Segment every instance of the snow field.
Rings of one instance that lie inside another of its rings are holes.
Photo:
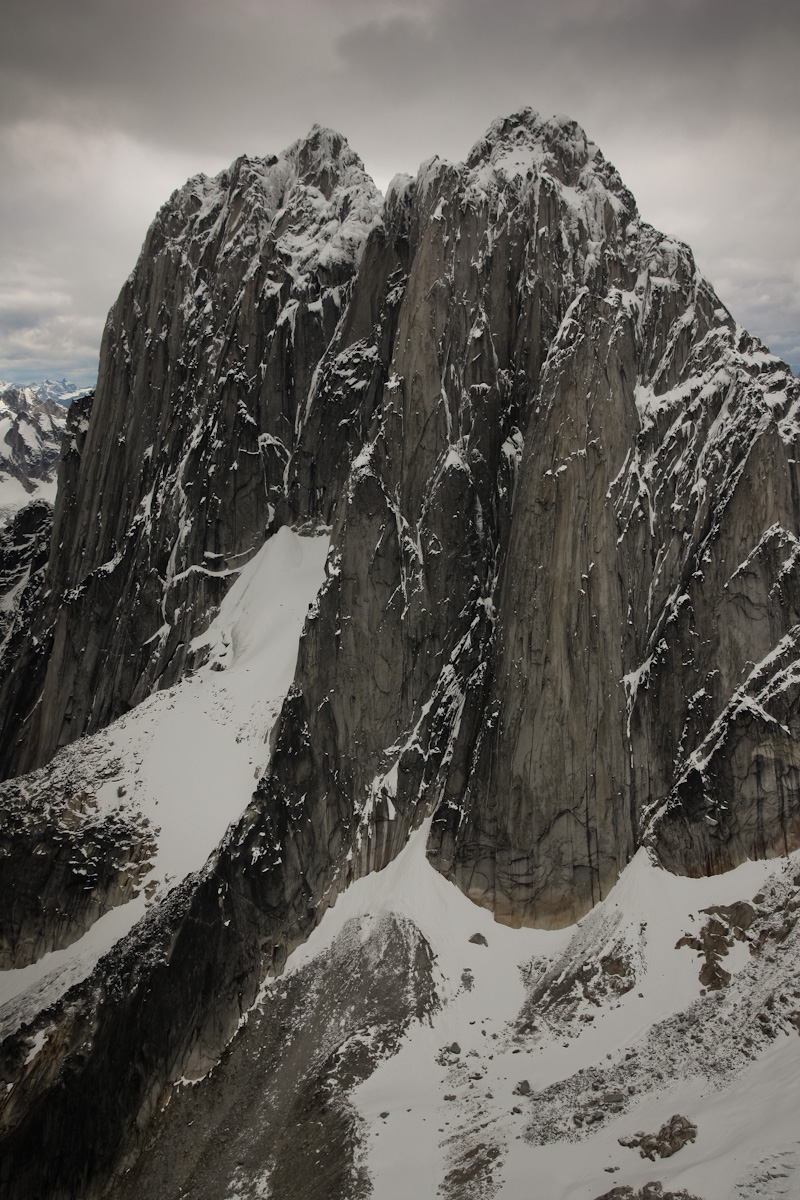
[[[268,759],[268,737],[294,674],[298,645],[308,607],[323,582],[328,536],[302,537],[286,527],[278,531],[245,566],[223,600],[218,616],[193,647],[210,646],[208,663],[171,689],[156,693],[105,730],[62,752],[68,754],[92,742],[95,760],[119,763],[118,771],[96,791],[100,811],[128,805],[148,819],[153,830],[158,830],[152,865],[138,898],[105,914],[73,946],[47,954],[30,966],[0,973],[0,1029],[8,1031],[89,974],[100,957],[133,927],[148,905],[205,863],[229,827],[244,811]]]
[[[28,491],[15,476],[6,474],[0,471],[0,526],[11,520],[17,511],[35,499],[43,499],[54,505],[56,497],[57,481],[55,477],[50,480],[36,482],[33,491]]]
[[[484,1194],[514,1200],[533,1195],[553,1200],[592,1200],[619,1183],[640,1187],[654,1178],[708,1200],[732,1200],[753,1196],[800,1196],[800,1039],[783,1033],[727,1084],[699,1074],[658,1084],[654,1059],[652,1087],[637,1094],[632,1106],[591,1133],[537,1145],[525,1139],[531,1116],[531,1098],[517,1090],[527,1082],[531,1095],[586,1068],[619,1066],[631,1048],[641,1051],[652,1026],[688,1009],[701,996],[696,953],[675,943],[706,920],[700,909],[752,897],[783,867],[783,860],[747,863],[725,875],[697,880],[673,876],[652,864],[644,849],[638,852],[606,899],[574,927],[557,931],[513,930],[494,923],[491,913],[474,905],[426,862],[425,849],[430,821],[424,822],[392,865],[351,885],[286,965],[289,972],[321,955],[350,918],[394,913],[415,921],[434,951],[440,1007],[429,1023],[413,1023],[398,1054],[387,1059],[349,1095],[363,1122],[365,1164],[373,1181],[375,1200],[431,1200],[447,1194],[446,1175],[466,1146],[492,1145],[500,1150]],[[554,1020],[542,1035],[524,1036],[513,1025],[526,997],[523,973],[530,963],[601,955],[627,941],[638,958],[634,988],[593,1010],[591,1022],[572,1021],[568,1029]],[[678,1111],[698,1125],[698,1137],[670,1158],[651,1162],[616,1140],[640,1129],[653,1132]],[[734,944],[723,965],[734,975],[750,961],[746,945]],[[758,1179],[778,1163],[781,1171],[761,1188]],[[476,933],[484,935],[486,946],[468,941]]]

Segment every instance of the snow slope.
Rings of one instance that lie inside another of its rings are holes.
[[[157,693],[103,731],[61,751],[50,768],[32,774],[46,786],[75,770],[84,773],[83,786],[94,798],[98,815],[123,808],[139,826],[156,833],[156,849],[138,897],[102,916],[76,944],[47,954],[30,966],[0,973],[0,1030],[8,1031],[90,972],[100,956],[143,915],[147,907],[191,872],[201,868],[231,823],[241,815],[267,762],[268,736],[293,677],[299,639],[307,610],[322,583],[328,536],[303,537],[283,527],[243,569],[224,599],[218,616],[198,642],[209,647],[207,664],[172,689]]]
[[[350,1096],[360,1115],[366,1165],[378,1200],[430,1200],[448,1194],[520,1198],[534,1194],[552,1200],[593,1200],[616,1185],[641,1186],[654,1179],[707,1200],[800,1196],[800,1038],[791,1022],[777,1020],[773,1036],[749,1041],[745,1016],[754,1004],[787,988],[787,973],[797,972],[796,934],[759,959],[744,941],[733,945],[722,960],[733,981],[717,993],[700,987],[697,955],[678,939],[703,925],[701,910],[762,895],[766,920],[771,896],[780,912],[800,875],[800,854],[767,862],[749,862],[727,875],[701,879],[679,878],[661,870],[640,849],[608,897],[577,925],[560,931],[514,930],[495,924],[490,912],[476,907],[427,863],[425,849],[429,825],[426,820],[391,866],[352,885],[287,965],[290,974],[320,959],[349,920],[359,916],[375,923],[388,912],[414,921],[434,951],[440,1005],[430,1024],[413,1024],[399,1053],[385,1060]],[[540,998],[535,1031],[529,1027],[531,985],[555,967],[557,983],[569,979],[571,959],[577,969],[627,945],[636,981],[626,990],[582,1000],[564,1016]],[[697,1138],[671,1157],[652,1162],[617,1141],[638,1131],[655,1131],[676,1112],[689,1117],[698,1128]],[[602,1115],[581,1128],[573,1117],[587,1091]],[[620,1103],[603,1103],[603,1097],[621,1087]]]
[[[38,499],[44,499],[52,505],[56,503],[57,480],[55,476],[49,479],[33,482],[32,490],[28,490],[19,479],[0,470],[0,525],[4,524],[13,517],[15,513],[32,501]]]

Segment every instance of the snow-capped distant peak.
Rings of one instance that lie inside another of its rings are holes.
[[[66,407],[74,400],[86,395],[92,389],[88,387],[83,387],[63,377],[59,382],[46,378],[40,381],[29,381],[22,383],[16,383],[0,381],[0,399],[8,392],[14,391],[24,393],[29,403],[37,400],[43,403],[49,400]]]
[[[0,388],[0,527],[32,498],[43,498],[51,502],[55,500],[57,466],[61,442],[66,424],[65,408],[75,396],[86,394],[63,379],[60,384],[49,381],[32,385],[3,384]],[[62,393],[60,400],[52,393],[60,389]]]

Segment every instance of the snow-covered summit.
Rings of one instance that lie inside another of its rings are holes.
[[[475,186],[488,186],[491,180],[500,181],[523,180],[546,174],[567,188],[581,192],[600,187],[612,196],[615,209],[623,209],[632,218],[636,213],[636,203],[616,170],[604,157],[600,150],[575,120],[558,114],[546,119],[530,107],[525,107],[510,115],[493,121],[484,136],[475,143],[468,154],[465,165],[470,173],[470,182]]]
[[[92,389],[88,387],[82,387],[75,383],[70,381],[64,377],[60,380],[45,379],[39,383],[32,383],[27,385],[41,401],[48,399],[63,406],[67,406],[74,400],[87,395]]]
[[[299,139],[278,155],[260,158],[243,155],[213,179],[201,174],[192,178],[172,195],[156,221],[170,237],[186,247],[191,258],[203,258],[202,248],[222,239],[224,255],[249,257],[254,265],[272,250],[285,265],[294,279],[292,292],[305,295],[316,271],[322,269],[335,284],[358,263],[367,237],[378,218],[382,202],[381,194],[363,167],[363,163],[341,134],[315,124],[306,137]],[[199,242],[197,249],[188,249],[190,242]]]

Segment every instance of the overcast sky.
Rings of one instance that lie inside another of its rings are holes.
[[[64,375],[80,383],[93,383],[105,315],[135,262],[148,225],[162,201],[192,173],[217,173],[243,151],[256,156],[278,152],[318,122],[342,131],[382,189],[397,171],[413,171],[434,152],[459,162],[493,118],[529,104],[545,115],[562,112],[576,118],[620,171],[648,222],[691,243],[698,262],[734,315],[798,370],[800,360],[800,0],[305,0],[3,0],[0,53],[0,378],[17,382]]]

